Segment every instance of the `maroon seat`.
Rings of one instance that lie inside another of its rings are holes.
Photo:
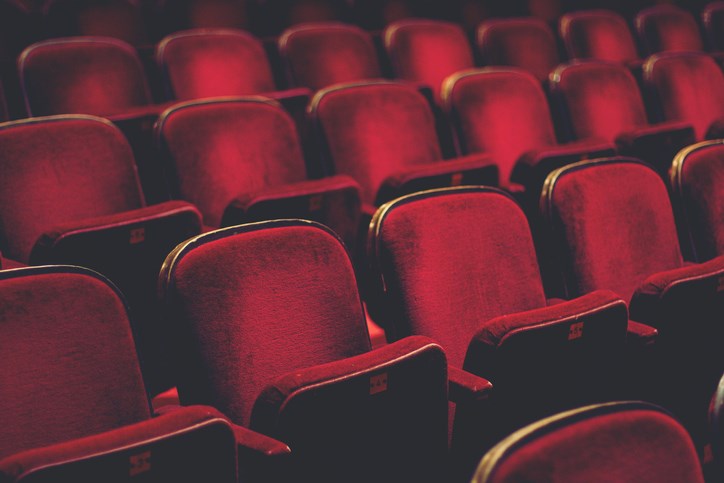
[[[694,261],[703,262],[724,255],[724,226],[721,222],[724,218],[724,192],[722,188],[724,181],[724,140],[713,140],[696,144],[685,149],[678,154],[673,162],[670,179],[673,203],[678,216],[677,225],[680,229],[680,237],[685,256]]]
[[[338,83],[377,78],[381,77],[380,69],[371,35],[358,27],[352,25],[334,22],[300,24],[287,30],[279,37],[279,50],[285,64],[290,84],[308,88],[314,91]]]
[[[616,145],[620,153],[642,159],[652,164],[662,175],[667,176],[671,161],[679,150],[695,141],[694,131],[691,125],[678,121],[665,122],[649,126],[643,100],[636,81],[630,71],[620,64],[611,62],[588,61],[565,64],[556,69],[550,85],[553,98],[557,101],[572,137],[576,139],[601,139]]]
[[[408,338],[372,351],[353,268],[344,246],[332,232],[317,223],[298,220],[279,220],[228,228],[204,234],[179,246],[168,258],[160,278],[160,292],[168,310],[167,317],[178,357],[180,399],[183,404],[207,403],[217,407],[237,423],[288,443],[292,451],[291,474],[303,481],[401,481],[410,477],[415,481],[444,481],[447,450],[447,361],[441,347],[424,337]],[[477,377],[465,393],[470,398],[486,396],[491,384]],[[456,384],[454,394],[459,395],[462,388]],[[461,381],[450,371],[451,380]]]
[[[559,20],[559,30],[570,60],[594,59],[621,63],[631,66],[640,64],[639,56],[634,38],[625,19],[620,15],[610,10],[585,10],[566,14]]]
[[[648,54],[653,54],[666,51],[703,51],[703,41],[696,21],[693,15],[687,11],[672,5],[658,5],[642,10],[636,15],[635,22],[636,32],[643,47]]]
[[[550,27],[541,19],[530,17],[526,18],[495,19],[484,21],[477,29],[477,46],[483,65],[494,66],[508,66],[520,68],[529,72],[541,82],[546,81],[550,72],[557,66],[560,61],[555,37]]]
[[[181,241],[200,232],[201,226],[200,214],[191,204],[177,201],[148,206],[141,191],[130,147],[119,130],[107,120],[89,116],[74,115],[30,119],[6,123],[0,126],[0,169],[3,174],[0,184],[0,247],[4,256],[22,263],[39,264],[66,263],[90,267],[111,278],[130,299],[138,323],[139,349],[148,366],[147,383],[152,393],[165,383],[160,365],[162,360],[156,313],[155,290],[157,274],[167,253]]]
[[[563,273],[568,296],[576,296],[602,289],[612,290],[628,301],[631,319],[656,327],[660,333],[656,346],[658,358],[653,370],[656,398],[664,403],[684,421],[699,445],[706,443],[705,417],[709,400],[719,378],[724,371],[718,342],[723,336],[724,300],[721,282],[724,272],[724,255],[701,264],[684,264],[668,192],[664,180],[650,167],[632,158],[611,158],[578,163],[555,171],[548,177],[541,199],[541,205]],[[669,385],[672,380],[680,381],[675,389]]]
[[[273,455],[285,455],[289,449],[283,444],[229,423],[227,418],[213,408],[198,406],[181,408],[152,419],[135,349],[127,307],[120,293],[107,279],[90,270],[65,266],[44,266],[0,272],[0,349],[4,355],[0,368],[0,377],[3,387],[0,403],[4,423],[0,429],[0,479],[10,482],[96,481],[215,481],[232,483],[237,481],[237,446],[245,458],[242,463],[245,472],[254,467],[254,456],[261,462]]]
[[[448,78],[443,91],[443,105],[454,125],[461,153],[488,153],[499,168],[501,185],[515,192],[519,192],[524,188],[532,198],[536,200],[546,175],[556,167],[590,157],[609,156],[614,154],[613,145],[603,140],[587,140],[566,145],[558,145],[546,96],[538,80],[528,73],[517,68],[485,68],[463,71]]]
[[[274,218],[300,218],[316,220],[327,225],[340,235],[351,248],[355,242],[360,211],[359,186],[350,177],[340,175],[317,180],[308,180],[304,161],[293,121],[277,102],[259,97],[246,97],[202,100],[180,104],[164,112],[156,126],[158,139],[165,154],[167,176],[173,197],[194,203],[200,209],[206,225],[214,228]]]
[[[616,402],[580,408],[552,416],[523,428],[502,441],[483,458],[471,483],[510,483],[520,481],[538,481],[545,475],[545,481],[560,483],[573,481],[634,483],[641,481],[655,481],[665,483],[704,483],[704,478],[691,439],[684,428],[667,412],[661,408],[644,402]]]

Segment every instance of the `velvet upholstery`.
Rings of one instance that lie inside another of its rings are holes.
[[[447,161],[443,161],[435,129],[435,121],[428,102],[414,87],[406,84],[381,81],[370,81],[331,87],[320,91],[314,97],[309,109],[318,131],[326,146],[330,172],[349,175],[359,183],[362,189],[362,202],[370,205],[377,200],[380,189],[387,179],[402,172],[427,169],[434,165],[444,169]],[[488,185],[497,182],[497,172],[488,169],[491,173]],[[460,166],[451,166],[450,173],[460,172]],[[485,168],[484,163],[474,169]],[[487,163],[488,168],[493,168],[492,163]],[[436,176],[442,174],[437,170]]]
[[[569,13],[561,17],[559,23],[560,34],[570,59],[596,59],[624,63],[628,63],[639,59],[635,41],[626,21],[622,16],[612,11],[604,10],[589,10]]]
[[[636,31],[640,41],[645,50],[650,54],[667,51],[698,51],[703,50],[703,42],[697,22],[690,12],[672,5],[659,5],[642,10],[636,15],[635,22]]]
[[[381,77],[380,69],[375,48],[370,34],[353,25],[333,22],[327,23],[306,23],[286,30],[279,39],[279,50],[285,64],[289,80],[292,85],[307,87],[315,91],[333,84]]]
[[[673,163],[670,181],[674,206],[677,211],[682,243],[690,259],[701,262],[724,254],[724,188],[724,142],[719,140],[705,142],[689,147],[678,154]]]
[[[396,77],[402,79],[427,85],[434,90],[435,98],[439,100],[443,79],[460,70],[472,68],[474,64],[472,50],[464,30],[457,24],[433,20],[409,19],[391,23],[383,32],[385,46]]]
[[[692,441],[684,428],[666,411],[654,405],[642,402],[617,402],[576,409],[547,418],[521,429],[499,443],[483,457],[471,483],[508,483],[518,481],[543,481],[560,483],[572,481],[603,482],[612,481],[627,483],[650,481],[673,483],[703,483],[704,479]]]
[[[443,90],[443,103],[455,126],[461,150],[466,153],[487,152],[498,166],[503,187],[513,181],[529,185],[528,180],[515,178],[517,165],[526,154],[535,152],[538,160],[546,150],[555,150],[557,143],[550,112],[546,98],[540,84],[531,74],[516,68],[485,68],[464,71],[447,78]],[[576,161],[586,157],[588,153],[603,150],[611,150],[611,146],[594,145],[584,141],[567,153]]]
[[[724,50],[724,2],[718,1],[714,1],[707,4],[701,14],[704,31],[708,44],[710,50],[715,51],[720,51]]]
[[[541,82],[546,81],[550,72],[556,67],[560,61],[554,34],[550,27],[541,19],[532,17],[526,18],[496,19],[485,21],[478,27],[476,37],[477,46],[483,65],[498,66],[510,66],[520,68],[529,72]]]
[[[334,461],[348,463],[360,468],[392,439],[397,441],[393,455],[378,455],[384,461],[402,461],[405,470],[418,471],[404,464],[414,457],[425,473],[438,474],[439,451],[445,451],[447,414],[444,352],[427,338],[409,340],[371,351],[352,263],[339,239],[321,225],[301,220],[280,220],[227,228],[202,235],[181,245],[169,255],[160,277],[160,293],[168,308],[167,319],[178,355],[179,395],[183,404],[205,401],[225,412],[234,422],[287,438],[295,459],[296,479],[321,481],[362,480],[370,476],[363,468],[350,476],[348,467],[338,468]],[[408,424],[408,414],[425,414],[414,423],[426,427],[409,433],[397,431]],[[384,472],[399,475],[402,467],[385,468]],[[383,420],[392,423],[391,428],[377,426]],[[410,396],[428,394],[412,403]],[[408,449],[422,448],[420,453],[408,454]]]
[[[120,40],[106,37],[71,37],[40,42],[27,47],[18,59],[18,68],[28,115],[41,116],[57,114],[78,113],[106,116],[121,113],[131,108],[148,105],[151,101],[149,89],[141,63],[134,48]]]
[[[724,118],[724,74],[712,58],[702,53],[688,52],[664,53],[650,57],[644,65],[644,79],[661,111],[658,116],[664,120],[688,122],[694,127],[697,140],[702,140],[709,136],[708,132],[713,123]]]

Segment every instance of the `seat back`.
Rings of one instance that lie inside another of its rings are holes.
[[[534,17],[524,18],[498,19],[485,21],[478,27],[476,39],[478,51],[483,65],[500,66],[510,66],[520,68],[529,72],[541,82],[547,80],[549,73],[560,63],[555,37],[552,30],[545,21]]]
[[[383,34],[385,46],[396,78],[428,85],[433,90],[435,97],[439,99],[443,79],[458,71],[474,67],[472,49],[463,28],[457,24],[433,20],[410,19],[394,22],[386,27]]]
[[[678,213],[682,245],[691,260],[702,262],[724,254],[724,226],[721,222],[724,218],[724,147],[724,140],[716,140],[699,143],[681,151],[674,160],[670,175],[673,202]]]
[[[702,483],[704,479],[694,446],[685,429],[666,411],[654,405],[642,402],[615,402],[580,408],[555,415],[521,429],[499,443],[484,456],[473,477],[472,483],[498,483],[518,481],[538,481],[542,478],[552,482],[579,481],[616,481],[632,483],[644,479],[663,482]]]
[[[569,13],[561,17],[559,24],[560,34],[570,59],[596,59],[623,63],[637,60],[639,57],[634,39],[626,21],[622,16],[612,11],[604,10],[590,10]]]
[[[329,170],[339,174],[347,174],[356,180],[362,188],[362,200],[366,203],[374,203],[380,186],[390,176],[402,170],[439,161],[442,157],[435,127],[435,121],[428,102],[413,86],[383,81],[370,81],[332,87],[319,91],[312,100],[309,109],[329,154]]]
[[[171,97],[180,100],[189,100],[197,98],[257,94],[276,90],[268,58],[260,41],[246,32],[234,30],[212,29],[196,29],[177,33],[166,37],[157,46],[156,59],[164,77]]]
[[[529,151],[556,145],[556,140],[547,100],[540,84],[531,74],[515,68],[485,68],[460,72],[448,78],[443,89],[443,104],[453,121],[462,153],[487,152],[499,167],[500,178],[504,183],[509,181],[515,165],[521,156]]]
[[[724,50],[724,2],[720,1],[715,1],[707,4],[702,13],[702,21],[709,48],[713,51],[719,51]]]
[[[698,51],[703,50],[703,42],[697,23],[692,14],[687,11],[672,5],[659,5],[642,10],[636,15],[635,22],[636,30],[642,45],[649,54],[667,51]]]
[[[18,58],[18,70],[28,114],[34,116],[75,113],[105,116],[121,113],[131,108],[150,104],[151,96],[141,62],[134,48],[119,39],[103,37],[71,37],[40,42],[27,47]]]
[[[303,24],[286,30],[279,39],[279,50],[285,62],[288,76],[291,84],[302,87],[307,87],[315,91],[333,84],[381,77],[376,51],[370,34],[353,25],[329,22]]]
[[[652,99],[660,110],[658,114],[662,119],[688,122],[693,126],[697,139],[702,140],[706,137],[709,129],[714,122],[724,118],[724,74],[712,58],[702,53],[664,53],[653,56],[646,61],[644,68],[644,79],[652,94]]]
[[[44,267],[0,271],[0,346],[4,355],[0,375],[3,389],[0,401],[4,422],[0,431],[0,459],[16,452],[91,435],[148,419],[150,414],[130,326],[127,308],[119,291],[106,279],[94,272],[76,267]]]
[[[648,124],[644,103],[635,79],[628,69],[622,65],[615,63],[590,61],[583,63],[571,63],[560,66],[552,77],[551,90],[565,113],[566,124],[576,139],[599,138],[613,143],[619,135]]]
[[[560,261],[569,296],[575,296],[599,289],[612,290],[626,300],[630,300],[637,287],[649,276],[655,273],[681,267],[683,263],[667,189],[661,177],[650,167],[632,158],[609,158],[577,163],[556,170],[547,178],[541,197],[541,208],[553,237],[552,241]]]

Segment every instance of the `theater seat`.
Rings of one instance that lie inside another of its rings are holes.
[[[720,1],[715,1],[707,4],[701,14],[704,31],[708,44],[709,50],[714,51],[724,51],[724,2]]]
[[[483,65],[492,66],[508,66],[520,68],[529,72],[541,82],[547,81],[549,73],[558,65],[560,61],[555,37],[550,27],[542,19],[528,17],[524,18],[494,19],[487,20],[478,26],[476,39],[478,51]]]
[[[292,458],[285,480],[307,481],[447,481],[447,379],[460,381],[453,371],[448,372],[446,357],[441,347],[425,337],[408,338],[372,351],[352,265],[342,242],[323,225],[301,220],[279,220],[220,229],[189,240],[169,255],[160,276],[160,293],[167,309],[167,322],[176,352],[179,375],[179,397],[183,404],[207,403],[219,408],[235,422],[289,444]],[[486,397],[491,383],[476,377],[464,393],[469,398]]]
[[[299,24],[286,30],[279,38],[279,50],[286,67],[286,71],[291,85],[306,87],[314,91],[338,83],[377,78],[381,77],[380,69],[371,35],[367,32],[353,25],[333,22]]]
[[[677,225],[680,229],[680,238],[686,259],[702,262],[724,255],[724,188],[724,139],[702,142],[684,149],[674,158],[670,178],[670,185],[673,203],[677,216]]]
[[[621,154],[640,158],[652,164],[663,176],[667,176],[673,158],[679,150],[695,142],[693,127],[685,122],[675,121],[649,125],[643,99],[633,75],[619,63],[596,61],[566,63],[558,67],[552,76],[550,85],[552,97],[562,112],[567,127],[574,139],[599,138],[616,145]]]
[[[634,38],[625,19],[620,15],[610,10],[585,10],[566,14],[559,20],[559,31],[570,60],[594,59],[621,63],[634,67],[641,64]]]
[[[156,277],[165,255],[180,242],[200,232],[201,224],[199,211],[188,203],[176,201],[147,206],[141,191],[130,147],[119,130],[107,120],[89,116],[72,115],[35,118],[0,124],[0,206],[1,248],[4,256],[22,263],[39,264],[69,263],[93,268],[117,283],[128,297],[136,315],[139,350],[147,364],[147,383],[152,393],[165,384],[161,363],[163,359],[158,330],[155,296]]]
[[[233,483],[237,481],[237,445],[245,456],[244,469],[249,471],[256,460],[272,459],[269,455],[286,455],[288,448],[281,443],[231,424],[227,418],[213,408],[200,406],[184,407],[152,419],[134,344],[127,306],[118,289],[99,274],[79,267],[61,266],[43,266],[0,272],[0,349],[3,354],[0,372],[3,388],[0,405],[4,421],[0,430],[0,479],[10,482],[100,481],[213,481]]]
[[[655,398],[683,420],[701,449],[708,438],[705,423],[708,403],[718,380],[724,370],[718,341],[724,336],[724,292],[721,288],[724,277],[724,255],[700,264],[687,264],[683,261],[667,187],[661,177],[650,166],[631,158],[608,158],[579,163],[558,169],[548,176],[541,199],[541,207],[556,250],[554,255],[560,263],[569,296],[578,296],[600,289],[612,290],[629,302],[630,319],[656,327],[658,332],[656,363],[652,370]],[[674,388],[669,384],[672,380],[678,381]]]
[[[351,178],[342,175],[308,181],[305,164],[293,120],[274,100],[260,97],[210,99],[181,103],[163,113],[155,129],[165,163],[167,176],[174,199],[187,200],[200,208],[206,226],[215,228],[268,219],[296,217],[315,220],[327,225],[340,235],[350,247],[354,246],[360,212],[359,186]]]
[[[692,14],[687,11],[673,5],[658,5],[641,10],[635,17],[635,28],[641,44],[648,55],[666,51],[703,51],[703,41],[696,21]]]
[[[644,481],[654,481],[664,483],[702,483],[704,479],[691,439],[684,428],[666,410],[648,403],[631,401],[610,403],[585,407],[558,414],[532,424],[512,434],[487,453],[480,463],[471,483],[510,483],[524,481],[544,481],[552,483],[583,481],[594,483],[610,482],[633,483]]]

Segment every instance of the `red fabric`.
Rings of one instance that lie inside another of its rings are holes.
[[[556,178],[550,178],[544,191],[541,202],[553,230],[558,251],[563,257],[567,288],[571,296],[587,293],[597,289],[613,290],[626,300],[630,300],[637,287],[651,274],[680,267],[683,263],[667,189],[659,175],[649,167],[626,158],[612,158],[606,161],[582,163],[560,169]]]
[[[333,84],[358,80],[377,78],[381,77],[376,51],[370,34],[355,26],[341,23],[307,23],[286,30],[279,39],[279,50],[285,62],[290,81],[294,85],[307,87],[315,91]]]
[[[157,133],[167,155],[167,172],[173,196],[191,202],[199,208],[207,225],[220,226],[224,211],[232,201],[243,195],[306,180],[306,169],[293,120],[277,103],[260,98],[238,98],[181,104],[166,111],[157,122]]]
[[[635,61],[639,58],[633,36],[624,18],[615,12],[606,10],[590,10],[565,14],[559,21],[559,30],[570,59],[596,59],[624,63]]]
[[[483,65],[500,65],[517,67],[528,71],[541,82],[547,80],[549,74],[560,62],[555,36],[546,22],[539,18],[530,17],[526,18],[498,19],[485,21],[477,29],[477,45]]]
[[[661,107],[663,118],[667,120],[687,122],[694,126],[697,139],[704,139],[709,128],[715,121],[724,118],[724,74],[712,58],[704,54],[690,52],[660,54],[650,57],[644,68],[645,80],[656,95],[657,101]]]
[[[198,29],[173,34],[163,39],[158,45],[156,51],[156,58],[172,95],[179,100],[186,100],[206,97],[257,94],[276,90],[267,56],[260,41],[246,32],[235,30],[211,29]]]
[[[78,0],[53,0],[46,3],[45,7],[51,27],[56,36],[104,36],[116,38],[137,46],[149,43],[149,36],[145,28],[145,21],[143,8],[140,2],[133,0],[104,0],[100,1]]]
[[[387,26],[383,34],[386,49],[396,77],[430,86],[433,90],[436,99],[439,100],[443,81],[446,77],[460,70],[472,68],[474,64],[472,52],[468,39],[462,27],[457,24],[433,20],[409,19],[395,22]]]
[[[442,157],[435,129],[435,121],[428,102],[415,88],[409,85],[380,81],[350,84],[323,89],[313,99],[310,109],[326,142],[333,166],[332,170],[338,174],[347,174],[356,180],[362,188],[362,199],[364,203],[373,203],[381,185],[392,173],[441,160]]]
[[[672,5],[659,5],[642,10],[636,15],[635,22],[636,30],[641,43],[649,54],[667,51],[698,51],[703,50],[703,43],[697,23],[692,14],[687,11]]]
[[[87,272],[75,273],[60,269],[43,267],[0,272],[0,332],[0,350],[3,354],[0,382],[3,388],[0,407],[4,422],[0,428],[0,458],[16,452],[91,435],[148,419],[150,414],[125,306],[118,293],[105,282]]]
[[[27,262],[32,246],[40,235],[52,226],[81,219],[102,217],[140,208],[144,205],[132,153],[121,132],[107,121],[95,118],[79,117],[63,117],[12,122],[0,127],[0,171],[4,174],[0,178],[0,231],[3,235],[3,254],[21,262]]]
[[[701,262],[724,254],[724,188],[724,144],[720,141],[710,141],[691,148],[689,152],[676,160],[671,175],[671,181],[674,200],[682,216],[681,220],[684,226],[684,243],[690,243],[693,250],[693,259]]]
[[[499,483],[515,481],[614,481],[624,483],[633,483],[642,481],[703,483],[704,479],[695,448],[685,429],[671,416],[652,405],[645,406],[641,403],[614,403],[616,406],[593,406],[560,414],[529,426],[509,437],[488,453],[473,478],[474,483]]]
[[[529,151],[555,146],[556,140],[548,104],[540,84],[530,73],[514,68],[485,68],[460,72],[446,82],[443,93],[444,104],[456,124],[459,139],[462,150],[467,153],[484,152],[490,155],[499,168],[501,183],[508,183],[515,164],[522,155]]]
[[[397,338],[410,334],[426,335],[439,342],[445,349],[451,365],[461,367],[470,338],[480,324],[496,316],[543,307],[546,302],[529,227],[524,214],[514,201],[501,193],[483,189],[461,188],[420,194],[394,204],[373,220],[370,231],[371,236],[370,255],[379,269],[386,291],[375,300],[381,316],[375,317],[389,329],[387,334]]]
[[[248,426],[253,404],[263,387],[282,374],[364,353],[370,348],[366,326],[352,265],[343,245],[330,233],[306,222],[279,221],[250,225],[209,233],[170,257],[161,278],[163,298],[171,311],[168,320],[174,323],[168,328],[176,343],[180,399],[184,404],[205,402],[218,408],[238,424]]]
[[[39,42],[25,49],[18,60],[18,68],[28,113],[34,116],[71,113],[80,113],[106,116],[119,113],[130,108],[147,105],[151,102],[150,93],[142,66],[135,49],[121,40],[105,37],[76,37]]]

